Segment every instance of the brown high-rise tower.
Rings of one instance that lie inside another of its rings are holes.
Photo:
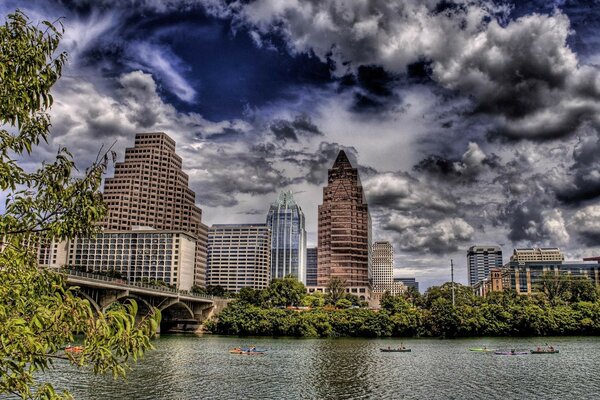
[[[126,149],[124,162],[116,163],[113,178],[106,178],[103,197],[109,211],[103,223],[104,228],[114,230],[127,230],[134,226],[146,226],[162,230],[179,230],[190,232],[196,239],[196,250],[194,274],[194,285],[204,286],[206,278],[206,267],[208,227],[201,222],[202,212],[195,204],[195,194],[188,186],[188,176],[182,170],[182,159],[175,152],[175,141],[163,132],[136,134],[134,147]]]
[[[328,184],[323,190],[323,204],[318,207],[318,253],[317,286],[326,286],[329,282],[330,278],[336,276],[345,281],[348,288],[368,287],[369,283],[371,222],[367,204],[357,169],[352,167],[344,151],[340,151],[332,167],[328,172]]]

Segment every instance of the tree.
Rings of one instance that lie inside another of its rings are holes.
[[[206,288],[206,293],[210,295],[220,297],[224,297],[227,293],[226,289],[223,287],[219,285],[208,285]]]
[[[289,275],[281,279],[273,279],[268,288],[268,294],[270,301],[273,306],[296,306],[300,305],[302,299],[306,294],[306,289],[303,283],[293,276]]]
[[[385,292],[380,300],[380,304],[381,308],[391,314],[407,312],[412,306],[405,300],[404,296],[400,295],[393,296],[389,292]]]
[[[336,307],[342,309],[347,309],[351,307],[352,307],[352,302],[349,300],[345,298],[341,298],[343,299],[338,300],[335,304]]]
[[[336,276],[330,278],[329,284],[327,285],[327,289],[330,300],[332,304],[336,304],[338,300],[344,297],[346,292],[346,282],[342,279]]]
[[[540,280],[540,286],[541,290],[546,296],[549,303],[553,306],[555,306],[561,302],[565,296],[569,288],[569,283],[567,277],[561,274],[549,273],[544,273]]]
[[[55,55],[62,33],[62,26],[45,21],[41,23],[42,29],[31,23],[23,13],[19,11],[8,15],[0,30],[0,189],[6,197],[5,210],[0,220],[0,395],[10,393],[22,398],[52,399],[60,397],[50,383],[41,382],[35,373],[52,367],[53,359],[65,359],[78,366],[90,366],[96,374],[111,371],[115,377],[124,375],[130,359],[135,360],[151,347],[150,338],[156,330],[160,317],[158,310],[136,321],[137,307],[135,302],[116,306],[96,316],[88,301],[77,296],[76,288],[67,287],[65,278],[57,272],[38,268],[36,257],[38,246],[53,240],[61,240],[94,234],[97,230],[96,223],[107,213],[99,191],[103,174],[110,158],[109,152],[104,153],[78,178],[72,177],[76,169],[71,154],[64,148],[59,149],[56,159],[33,172],[26,172],[14,158],[32,154],[34,147],[47,139],[50,129],[49,109],[53,101],[50,90],[59,78],[66,59],[66,53]],[[75,333],[83,335],[83,350],[78,353],[64,352],[65,345],[73,341]]]
[[[582,277],[571,277],[569,284],[570,302],[578,302],[582,301],[591,302],[595,302],[597,299],[597,292],[592,280],[584,276]]]

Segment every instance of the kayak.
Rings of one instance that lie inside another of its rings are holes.
[[[230,355],[231,354],[246,355],[261,355],[265,354],[265,350],[261,349],[247,348],[234,348],[229,350]]]
[[[396,348],[387,349],[385,348],[380,348],[380,351],[383,352],[411,352],[411,349],[403,348],[402,349]]]
[[[478,352],[492,352],[496,351],[495,349],[483,348],[469,348],[469,351]]]
[[[80,353],[83,351],[83,347],[81,346],[72,346],[70,345],[65,347],[65,351],[71,353]]]
[[[497,355],[509,355],[507,356],[514,355],[524,355],[529,354],[528,352],[524,351],[495,351],[494,354]]]
[[[555,354],[559,353],[559,350],[530,350],[531,354]]]

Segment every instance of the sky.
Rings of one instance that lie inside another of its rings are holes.
[[[20,8],[35,22],[42,20],[59,21],[65,26],[61,47],[70,58],[54,91],[51,139],[24,162],[30,169],[54,156],[59,146],[67,146],[82,169],[94,160],[101,146],[114,144],[121,161],[136,132],[164,131],[175,139],[205,224],[264,222],[268,208],[281,190],[292,190],[306,217],[309,245],[316,245],[317,213],[328,172],[339,150],[343,148],[359,171],[372,215],[374,240],[389,240],[395,248],[395,276],[416,277],[423,288],[450,280],[450,259],[454,259],[456,281],[467,283],[466,250],[474,244],[502,245],[506,262],[515,247],[560,247],[571,261],[600,253],[600,0],[591,1],[289,0],[228,1],[214,0],[6,0],[0,3],[1,16]]]

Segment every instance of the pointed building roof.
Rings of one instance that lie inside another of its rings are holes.
[[[345,168],[347,167],[352,168],[352,166],[344,150],[340,150],[334,163],[332,168]]]

